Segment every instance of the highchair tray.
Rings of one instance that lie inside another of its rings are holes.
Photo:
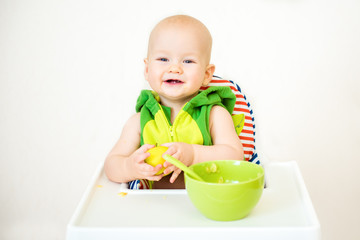
[[[99,167],[71,219],[67,227],[67,240],[140,239],[182,239],[186,238],[207,239],[242,239],[261,240],[265,239],[288,240],[320,239],[320,226],[296,162],[269,163],[265,168],[266,178],[266,187],[258,204],[248,216],[238,221],[222,222],[214,221],[206,218],[193,206],[185,190],[133,190],[123,189],[120,184],[114,183],[108,180],[103,171],[103,162]]]

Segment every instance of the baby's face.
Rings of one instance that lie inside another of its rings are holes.
[[[152,35],[149,42],[148,58],[145,61],[145,77],[154,91],[158,93],[162,101],[166,100],[187,102],[198,93],[198,91],[202,85],[206,85],[211,78],[214,69],[213,65],[209,65],[209,61],[211,48],[211,40],[207,39],[207,35],[197,30],[197,28],[190,26],[182,26],[184,27],[164,25],[155,30]],[[209,67],[211,68],[212,72],[209,71]]]

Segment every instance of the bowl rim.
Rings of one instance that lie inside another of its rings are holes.
[[[207,163],[217,162],[222,161],[235,162],[240,162],[244,164],[256,165],[258,167],[263,170],[262,171],[261,174],[256,177],[249,180],[236,183],[231,182],[229,183],[218,183],[206,182],[200,181],[190,176],[189,174],[185,173],[184,172],[185,177],[186,177],[198,183],[209,185],[227,185],[225,186],[234,185],[241,185],[252,182],[256,181],[261,178],[263,178],[265,174],[265,170],[261,165],[243,160],[237,160],[225,159],[223,160],[216,160],[206,161],[194,164],[190,166],[189,167],[189,168],[193,168],[193,166],[202,164]]]

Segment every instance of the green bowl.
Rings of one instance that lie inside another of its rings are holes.
[[[210,219],[220,221],[230,221],[242,219],[248,215],[258,202],[262,194],[264,186],[264,169],[257,164],[245,161],[233,160],[216,160],[195,164],[189,167],[205,180],[205,182],[199,181],[193,178],[189,175],[185,173],[185,183],[187,192],[190,199],[197,209],[205,216]]]

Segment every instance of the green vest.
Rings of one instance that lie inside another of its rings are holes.
[[[171,109],[159,104],[160,98],[155,92],[148,90],[142,90],[136,105],[136,111],[141,113],[140,123],[141,125],[141,145],[146,144],[152,144],[157,146],[169,142],[183,142],[191,144],[212,145],[212,141],[209,126],[209,117],[211,109],[214,105],[219,105],[228,110],[231,115],[234,108],[236,97],[229,87],[219,86],[213,86],[201,92],[183,106],[172,124],[170,120],[171,116]]]

